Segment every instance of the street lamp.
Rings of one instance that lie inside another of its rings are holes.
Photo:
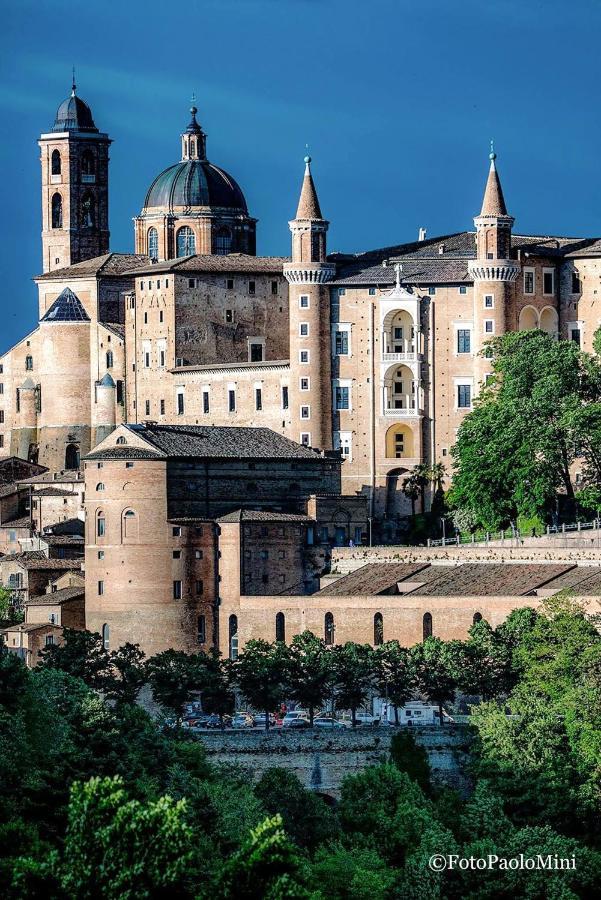
[[[446,542],[446,528],[445,517],[441,517],[443,546]]]

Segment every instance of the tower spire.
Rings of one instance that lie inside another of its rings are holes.
[[[191,108],[190,106],[191,120],[182,136],[182,161],[189,160],[202,160],[206,159],[206,136],[200,124],[197,122],[196,115],[198,111],[196,104],[196,96],[193,91],[191,98]]]
[[[301,219],[322,220],[322,215],[320,206],[312,176],[310,166],[312,159],[307,154],[304,158],[305,166],[304,176],[296,215],[296,219]]]
[[[494,143],[491,139],[490,145],[491,149],[489,154],[490,166],[480,216],[508,216],[504,197],[495,161],[497,156],[494,150]]]
[[[71,96],[74,97],[76,93],[75,69],[73,65],[72,70],[72,87]]]

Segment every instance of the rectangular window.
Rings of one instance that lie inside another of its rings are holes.
[[[0,424],[4,424],[5,420],[5,415],[4,410],[0,410]]]
[[[282,409],[287,410],[289,407],[289,391],[288,386],[282,386]]]
[[[308,336],[309,334],[309,324],[307,323],[300,323],[299,328],[299,335],[302,336]]]
[[[271,294],[275,296],[277,296],[278,292],[278,281],[272,280],[271,283]]]
[[[226,309],[225,312],[225,322],[228,323],[233,323],[234,319],[233,310],[231,309]]]
[[[166,351],[164,347],[159,346],[159,367],[161,368],[165,368],[166,360]]]
[[[195,558],[198,559],[202,559],[203,557],[203,550],[198,549],[196,550],[195,551]]]
[[[248,282],[248,291],[249,295],[254,295],[256,292],[256,283],[253,279]]]
[[[299,299],[299,307],[303,309],[309,308],[309,296],[307,295],[301,295]]]
[[[485,327],[484,329],[486,334],[493,334],[494,332],[494,321],[492,320],[485,320]]]
[[[148,313],[146,312],[144,312],[144,324],[147,324],[148,322]]]
[[[543,269],[543,294],[549,296],[554,295],[554,269]]]
[[[581,293],[581,283],[579,273],[576,271],[572,271],[572,293]]]
[[[335,391],[335,410],[345,410],[349,409],[349,387],[345,386],[336,386]]]
[[[99,579],[98,584],[98,595],[100,596],[104,594],[104,581]]]
[[[181,557],[181,550],[174,550],[173,553],[173,559],[180,559]]]
[[[523,277],[524,278],[523,285],[523,290],[524,294],[530,295],[534,294],[535,290],[535,274],[534,269],[525,269]]]
[[[149,351],[145,351],[144,354],[144,367],[146,368],[150,368],[151,363],[150,362],[151,357]]]
[[[346,294],[346,290],[344,287],[340,287],[338,291],[339,296],[342,296]]]
[[[308,364],[309,362],[309,351],[307,350],[300,350],[299,355],[299,362],[302,364]]]
[[[471,353],[471,331],[468,329],[458,329],[457,334],[457,353]]]
[[[105,536],[105,527],[106,521],[104,517],[100,516],[97,520],[97,537],[101,537]]]
[[[4,446],[4,435],[0,435],[0,448],[3,448]]]
[[[162,399],[160,401],[160,413],[161,415],[165,415],[165,401],[166,400]]]
[[[197,579],[195,583],[195,592],[197,596],[203,594],[203,582],[201,579]]]
[[[145,402],[145,415],[148,416],[150,415],[150,402],[151,401],[147,400]]]
[[[255,388],[255,407],[257,411],[262,411],[262,388]]]
[[[49,634],[45,636],[45,644],[46,646],[50,646],[54,645],[54,636],[50,634]]]
[[[263,359],[263,343],[250,343],[250,362],[261,362]]]
[[[467,294],[467,288],[465,285],[461,285],[459,288],[459,293],[462,294]]]
[[[209,414],[210,410],[210,398],[209,391],[205,389],[202,393],[202,408],[203,414]]]
[[[343,459],[350,460],[352,459],[352,432],[334,432],[333,437],[333,441],[334,449],[341,450]]]
[[[126,462],[126,468],[129,469],[134,467],[134,463],[132,462]]]
[[[348,331],[344,330],[345,331],[336,331],[335,336],[335,355],[349,355]]]
[[[430,296],[434,296],[436,293],[436,288],[432,286],[428,288],[428,293]]]
[[[172,536],[176,537],[180,537],[181,535],[181,527],[175,525],[172,529]]]
[[[570,339],[580,347],[581,345],[581,332],[579,328],[572,328],[570,332]]]
[[[188,287],[191,288],[195,288],[196,284],[195,279],[193,278],[189,278],[188,281]]]
[[[234,280],[232,279],[227,279],[226,282],[226,287],[228,290],[232,290],[234,287]]]
[[[185,410],[184,395],[183,391],[177,393],[177,415],[183,415]]]
[[[494,306],[494,295],[487,294],[484,298],[484,307],[488,309],[492,309]]]
[[[116,398],[118,404],[124,404],[124,384],[123,380],[117,380],[116,385],[117,390],[116,391]]]
[[[301,432],[300,439],[300,443],[304,446],[311,446],[311,433]]]
[[[105,552],[104,550],[100,550],[99,552],[98,550],[98,558],[99,560],[103,560],[105,557]]]
[[[182,580],[173,580],[173,599],[178,600],[182,598]]]
[[[161,310],[159,313],[159,319],[160,323],[163,323],[164,321],[164,312]]]
[[[463,385],[457,385],[457,404],[459,409],[466,408],[471,408],[471,385],[465,384]]]
[[[310,381],[309,377],[302,377],[304,378],[300,378],[299,386],[301,391],[308,391],[310,388]]]
[[[310,417],[310,407],[308,406],[301,406],[300,411],[301,420],[302,419],[309,419]]]
[[[231,389],[228,392],[228,408],[229,412],[235,412],[236,408],[236,394],[235,390]]]

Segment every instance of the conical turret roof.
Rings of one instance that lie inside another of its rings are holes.
[[[305,171],[296,215],[296,219],[323,219],[318,198],[310,169],[311,157],[307,156],[305,159]]]
[[[504,197],[500,181],[495,162],[496,155],[493,150],[490,154],[490,167],[484,195],[480,216],[506,216],[508,215]]]

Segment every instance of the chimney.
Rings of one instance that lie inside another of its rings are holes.
[[[424,241],[426,239],[427,229],[423,227],[419,227],[418,241],[420,242]]]
[[[439,245],[439,253],[440,255],[444,254],[445,250],[445,244],[443,243]]]

